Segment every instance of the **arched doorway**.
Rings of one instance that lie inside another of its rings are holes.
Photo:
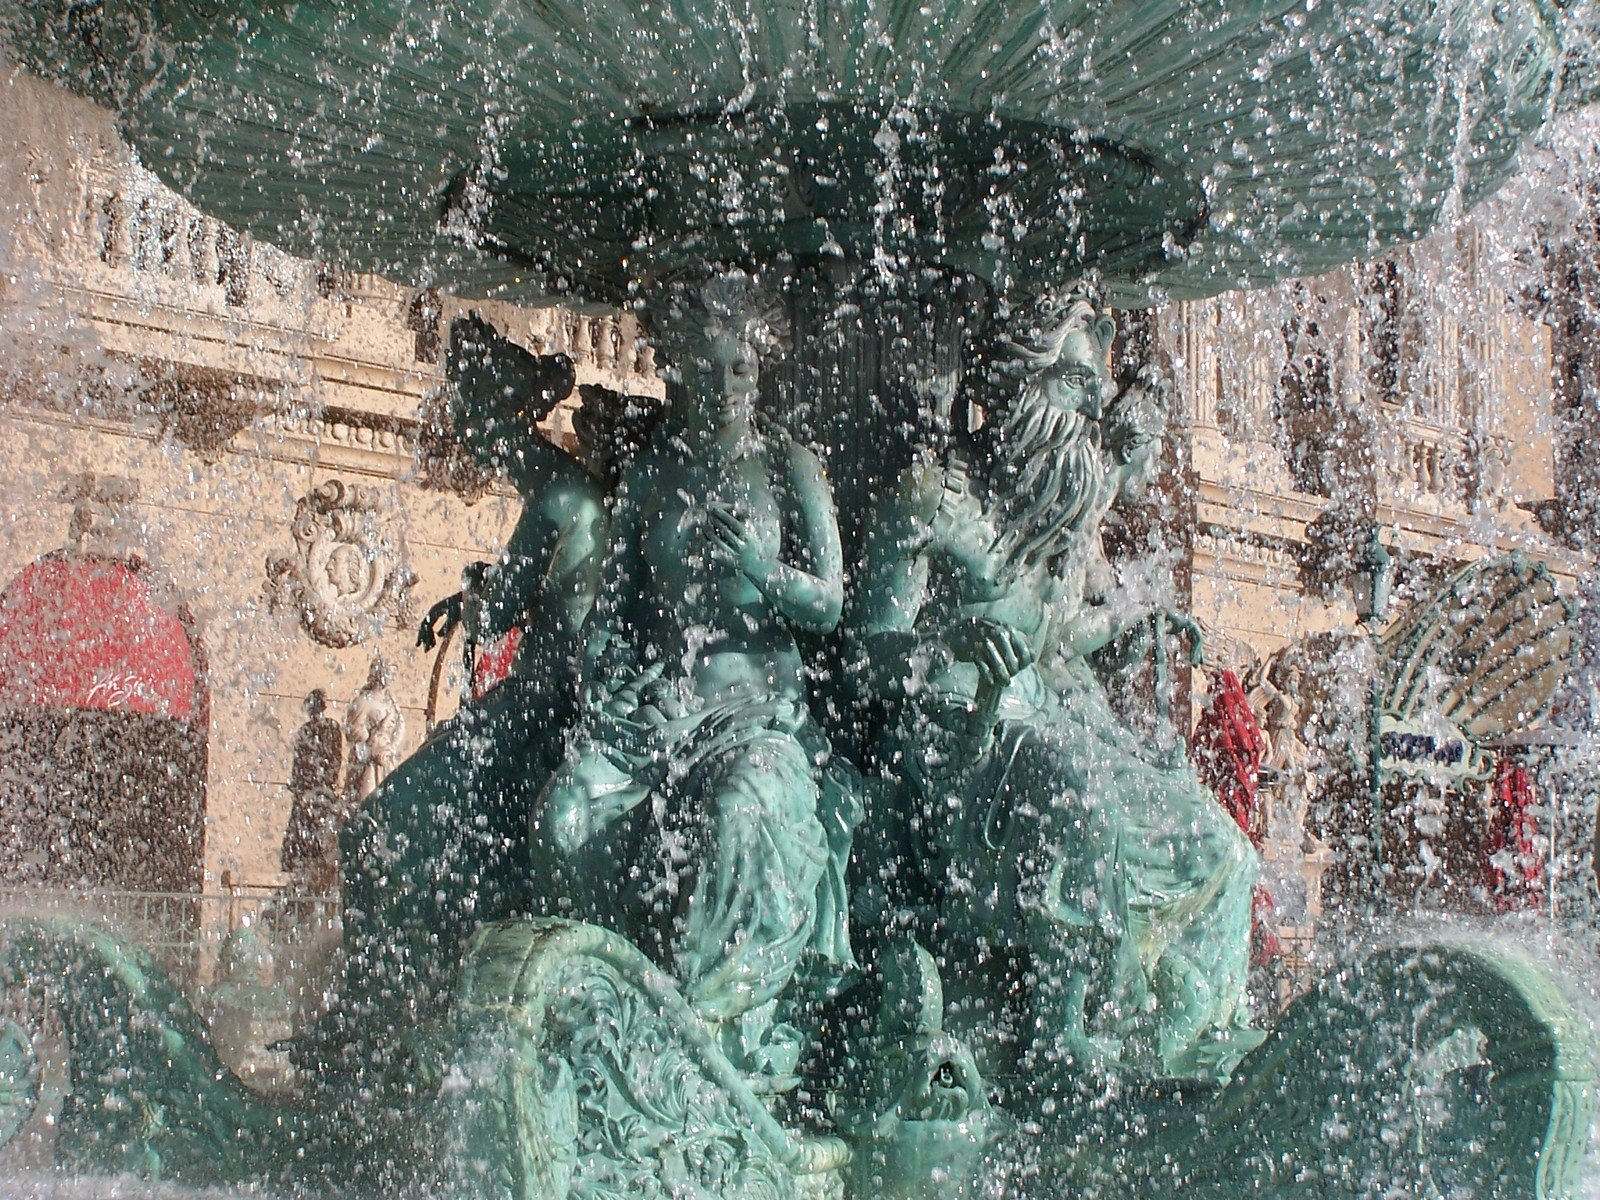
[[[55,888],[195,893],[202,885],[207,713],[203,660],[187,609],[155,580],[144,561],[59,550],[30,564],[0,594],[0,882]]]

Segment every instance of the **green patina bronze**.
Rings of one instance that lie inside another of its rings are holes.
[[[1485,946],[1392,945],[1355,960],[1268,1031],[1250,1029],[1242,1001],[1255,856],[1181,755],[1114,717],[1101,683],[1133,627],[1176,615],[1118,600],[1098,537],[1103,518],[1150,475],[1162,430],[1154,384],[1113,395],[1106,366],[1110,327],[1081,293],[1055,298],[994,327],[981,357],[990,367],[945,398],[987,416],[980,431],[950,424],[867,519],[867,561],[847,604],[835,503],[817,459],[755,409],[763,354],[775,350],[782,322],[750,275],[729,271],[672,293],[661,317],[676,361],[670,406],[654,426],[586,427],[584,477],[573,462],[520,454],[496,413],[542,410],[535,361],[478,323],[462,322],[452,339],[459,422],[489,454],[513,453],[526,492],[522,619],[544,656],[448,724],[366,802],[345,836],[349,964],[339,1003],[295,1051],[309,1082],[293,1101],[257,1097],[226,1072],[178,991],[112,935],[65,919],[12,918],[1,932],[0,980],[62,1015],[71,1070],[57,1151],[71,1165],[202,1183],[487,1197],[962,1197],[991,1188],[1360,1197],[1381,1184],[1419,1194],[1560,1197],[1574,1186],[1594,1101],[1594,1051],[1568,1003],[1535,967]],[[22,1028],[8,1025],[0,1045],[5,1128],[23,1127],[39,1093],[38,1061]],[[855,764],[830,743],[818,710],[846,737],[872,730]],[[842,687],[806,669],[831,660]]]
[[[74,920],[12,918],[4,924],[3,977],[9,987],[49,992],[62,1015],[72,1071],[70,1100],[58,1119],[57,1154],[69,1166],[211,1185],[245,1182],[331,1194],[488,1197],[765,1196],[931,1197],[972,1195],[1027,1166],[1016,1193],[1339,1198],[1378,1194],[1552,1197],[1575,1195],[1594,1097],[1593,1047],[1551,981],[1525,961],[1485,944],[1390,945],[1371,952],[1293,1006],[1220,1092],[1152,1092],[1046,1122],[1057,1138],[1023,1132],[990,1105],[969,1049],[942,1030],[928,1001],[931,961],[885,970],[890,987],[852,1101],[839,1114],[846,1141],[781,1124],[667,976],[622,937],[588,925],[536,919],[485,925],[466,947],[451,1020],[445,1087],[418,1085],[371,1108],[372,1093],[320,1093],[276,1104],[237,1084],[207,1047],[204,1026],[146,956]],[[8,1122],[24,1114],[38,1079],[25,1041],[8,1036],[0,1068]]]
[[[459,322],[450,338],[449,369],[455,382],[450,416],[458,437],[484,464],[506,471],[526,503],[501,560],[484,571],[469,622],[491,633],[517,628],[524,632],[508,680],[435,733],[341,829],[347,961],[344,1001],[325,1037],[299,1053],[316,1058],[369,1022],[386,1023],[398,989],[406,996],[407,1028],[441,1016],[450,1001],[462,933],[439,935],[528,910],[526,815],[561,751],[561,730],[573,719],[572,690],[586,621],[594,604],[607,532],[606,491],[614,469],[611,435],[596,439],[593,419],[583,423],[580,450],[588,466],[527,430],[574,386],[570,361],[536,358],[498,336],[485,322]],[[403,1072],[417,1065],[405,1054],[383,1069]],[[387,1063],[395,1048],[374,1047],[377,1062]],[[373,1065],[373,1055],[362,1055],[360,1075]]]
[[[982,432],[911,468],[873,520],[858,616],[868,701],[890,700],[876,761],[899,786],[888,810],[918,834],[887,843],[888,853],[925,881],[900,903],[912,907],[920,891],[948,961],[1011,960],[968,998],[974,1039],[1003,1027],[998,1012],[1029,978],[1033,1044],[994,1049],[1003,1075],[1025,1075],[1039,1095],[1056,1094],[1069,1079],[1115,1063],[1162,1077],[1223,1078],[1261,1035],[1249,1032],[1243,993],[1256,858],[1243,835],[1198,779],[1180,747],[1148,745],[1110,711],[1092,657],[1157,611],[1115,592],[1099,528],[1111,505],[1153,475],[1161,434],[1159,411],[1142,389],[1111,400],[1107,364],[1113,329],[1082,296],[1053,299],[997,333]]]
[[[1329,266],[1421,232],[1445,206],[1483,194],[1548,111],[1586,96],[1589,66],[1566,52],[1587,11],[1524,0],[1347,5],[1203,0],[1097,5],[854,0],[723,11],[675,4],[27,0],[0,14],[0,30],[28,63],[112,107],[152,168],[210,210],[305,253],[469,292],[637,304],[669,370],[665,412],[594,393],[580,409],[578,457],[548,445],[532,425],[570,385],[570,366],[526,354],[474,319],[451,331],[454,433],[526,500],[511,546],[470,595],[474,631],[524,634],[509,681],[467,705],[367,801],[343,834],[348,962],[336,1004],[294,1047],[307,1084],[293,1101],[264,1100],[227,1074],[177,990],[111,934],[68,921],[14,917],[0,931],[5,984],[61,1014],[72,1068],[57,1147],[70,1164],[200,1183],[471,1197],[917,1198],[1002,1194],[1563,1196],[1573,1189],[1593,1107],[1594,1052],[1571,1008],[1536,967],[1486,946],[1388,944],[1356,956],[1268,1031],[1249,1028],[1243,997],[1255,855],[1168,737],[1140,735],[1110,707],[1105,682],[1172,628],[1199,638],[1187,618],[1118,585],[1101,546],[1101,525],[1152,473],[1163,430],[1156,373],[1114,389],[1106,300],[1196,295]],[[29,1030],[0,1028],[0,1135],[24,1125],[41,1091]]]
[[[796,1031],[775,1025],[775,1007],[810,958],[834,975],[851,964],[844,878],[860,804],[849,768],[832,760],[828,740],[810,712],[797,633],[831,634],[843,604],[843,560],[832,495],[818,458],[755,410],[761,355],[774,338],[776,317],[751,278],[729,273],[693,289],[666,317],[677,369],[669,412],[621,477],[600,608],[591,626],[580,713],[564,758],[531,812],[534,874],[550,889],[549,907],[622,930],[671,968],[700,1018],[721,1030],[731,1057],[782,1083],[797,1067]]]
[[[1591,19],[1584,6],[1543,0],[1415,0],[1307,6],[1303,0],[1137,0],[1116,4],[895,0],[810,0],[739,5],[574,0],[537,4],[474,0],[97,0],[20,0],[0,20],[25,62],[110,106],[150,167],[211,212],[301,254],[462,292],[625,301],[636,285],[687,264],[788,255],[838,261],[885,252],[981,274],[1001,287],[1072,284],[1086,269],[1104,272],[1120,295],[1194,295],[1320,271],[1422,233],[1449,204],[1473,202],[1507,175],[1518,143],[1557,106],[1579,104],[1595,86],[1582,43]]]

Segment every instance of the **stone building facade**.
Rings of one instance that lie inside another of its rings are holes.
[[[1251,691],[1275,754],[1318,782],[1265,782],[1266,834],[1267,879],[1280,893],[1279,918],[1292,928],[1314,921],[1324,871],[1349,902],[1374,894],[1372,823],[1382,819],[1389,838],[1380,903],[1484,908],[1486,832],[1495,822],[1493,781],[1452,775],[1388,783],[1374,800],[1360,781],[1376,630],[1432,596],[1470,563],[1528,560],[1547,569],[1555,590],[1572,597],[1592,567],[1582,536],[1576,471],[1594,457],[1563,412],[1560,312],[1506,271],[1502,248],[1488,244],[1482,223],[1468,222],[1377,262],[1262,291],[1171,307],[1155,318],[1156,339],[1172,369],[1177,427],[1168,528],[1183,597],[1212,636],[1211,666],[1233,668]],[[1388,560],[1389,604],[1381,619],[1365,625],[1369,542],[1376,535]],[[1549,860],[1560,851],[1546,812],[1536,851]],[[1585,837],[1592,838],[1593,795],[1579,800],[1590,812]],[[1329,683],[1344,690],[1343,705],[1330,702]]]

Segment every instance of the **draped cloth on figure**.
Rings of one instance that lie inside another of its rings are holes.
[[[1536,801],[1531,776],[1526,767],[1510,758],[1500,758],[1494,778],[1489,825],[1484,844],[1484,882],[1494,903],[1501,911],[1536,910],[1542,906],[1544,885],[1543,863],[1536,846],[1537,820],[1533,811]]]
[[[1210,697],[1196,725],[1191,753],[1201,779],[1259,852],[1266,835],[1267,817],[1259,795],[1260,769],[1269,747],[1241,681],[1232,669],[1222,668],[1209,673]],[[1281,947],[1274,925],[1276,905],[1268,890],[1258,883],[1253,891],[1251,939],[1253,965],[1264,965],[1280,955]]]
[[[1192,753],[1198,773],[1233,819],[1259,849],[1264,831],[1258,793],[1259,770],[1268,746],[1242,685],[1234,671],[1224,668],[1209,673],[1210,696],[1195,728]]]
[[[954,932],[976,943],[1000,941],[1039,952],[1044,963],[1066,950],[1068,971],[1090,973],[1086,1034],[1126,1045],[1128,1055],[1152,1054],[1159,1073],[1188,1076],[1227,1068],[1260,1038],[1249,1031],[1244,995],[1256,859],[1247,840],[1177,748],[1169,751],[1141,741],[1111,710],[1100,682],[1082,659],[1054,664],[1048,683],[1035,668],[1014,677],[1002,702],[996,736],[976,759],[955,756],[917,771],[932,823],[932,858],[950,881],[943,910]],[[959,664],[933,681],[913,707],[927,729],[971,708]]]
[[[663,722],[641,739],[636,727],[592,718],[574,746],[580,758],[603,757],[630,785],[613,793],[615,806],[597,797],[592,835],[576,854],[569,850],[550,865],[581,916],[653,932],[659,961],[671,961],[685,994],[708,1019],[727,1019],[775,1000],[812,950],[837,968],[850,964],[844,877],[858,785],[850,783],[847,764],[829,756],[828,745],[802,700],[776,695],[732,695]],[[656,864],[618,877],[617,864]]]

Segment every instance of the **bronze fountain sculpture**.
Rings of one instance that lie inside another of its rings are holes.
[[[496,594],[526,631],[510,681],[468,706],[369,797],[343,839],[348,970],[337,1004],[294,1048],[308,1085],[293,1103],[255,1097],[220,1066],[178,991],[110,932],[60,921],[8,920],[0,951],[10,985],[50,990],[64,1017],[73,1063],[59,1146],[73,1163],[201,1182],[472,1196],[915,1197],[982,1194],[1561,1195],[1574,1184],[1593,1104],[1593,1054],[1560,990],[1532,966],[1483,946],[1393,942],[1352,960],[1266,1030],[1251,1029],[1242,994],[1256,856],[1180,754],[1137,734],[1107,705],[1105,683],[1159,626],[1199,636],[1188,619],[1121,591],[1099,537],[1107,513],[1149,479],[1164,430],[1159,372],[1113,386],[1110,305],[1209,292],[1327,266],[1423,229],[1446,204],[1483,194],[1550,107],[1587,97],[1587,64],[1567,42],[1587,10],[1533,3],[1021,5],[805,4],[733,17],[683,7],[360,0],[321,4],[26,0],[0,21],[24,61],[113,107],[153,168],[208,209],[311,254],[473,291],[638,306],[669,368],[665,413],[581,411],[584,464],[560,456],[532,426],[571,379],[472,320],[452,330],[456,433],[509,470],[528,503]],[[0,1033],[1,1135],[25,1118],[36,1082],[29,1030]]]

